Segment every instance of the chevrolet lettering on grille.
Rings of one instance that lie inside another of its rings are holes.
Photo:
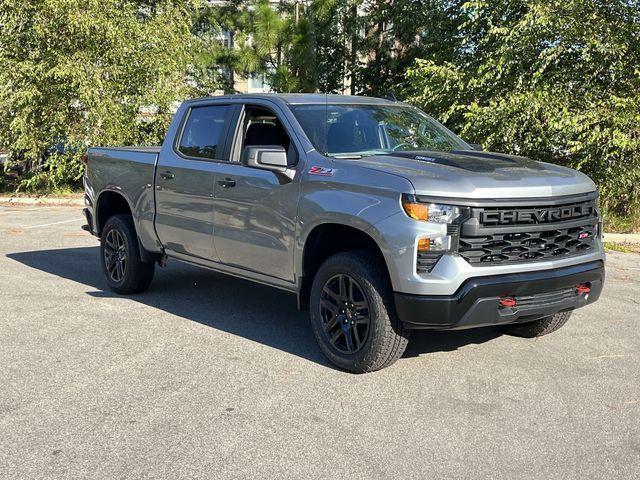
[[[480,220],[483,225],[515,224],[550,223],[586,217],[590,216],[594,214],[594,209],[593,205],[584,204],[559,207],[529,209],[507,210],[484,211],[480,212]]]

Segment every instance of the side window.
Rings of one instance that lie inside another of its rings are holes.
[[[242,128],[242,148],[249,146],[267,146],[278,145],[283,147],[287,152],[289,166],[294,166],[298,160],[296,148],[291,141],[285,128],[275,114],[268,109],[256,106],[247,106],[245,112],[245,119]]]
[[[186,156],[207,159],[215,159],[221,152],[218,147],[219,143],[223,140],[222,136],[225,128],[225,122],[229,108],[226,104],[210,106],[196,107],[191,109],[182,133],[178,147],[179,152]]]

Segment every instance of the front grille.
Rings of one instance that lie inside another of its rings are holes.
[[[458,252],[471,264],[481,266],[505,263],[541,261],[588,253],[594,249],[594,243],[598,233],[598,216],[594,201],[548,207],[504,208],[472,208],[470,217],[462,226]]]
[[[548,224],[559,223],[574,220],[581,218],[587,218],[597,216],[595,201],[582,201],[558,205],[535,207],[519,207],[515,208],[493,207],[473,208],[474,217],[479,219],[480,224],[488,226],[492,225],[496,226],[515,225]]]

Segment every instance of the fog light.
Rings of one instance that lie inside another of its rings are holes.
[[[450,250],[451,246],[451,236],[444,236],[438,237],[431,239],[431,250]]]
[[[418,252],[437,251],[445,251],[450,250],[451,246],[451,236],[439,236],[441,237],[431,238],[426,237],[424,238],[419,238],[417,247]]]

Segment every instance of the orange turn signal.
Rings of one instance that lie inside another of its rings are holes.
[[[430,243],[431,243],[429,238],[420,238],[418,241],[418,251],[429,251],[430,249]]]
[[[418,220],[427,221],[429,217],[429,208],[428,204],[420,203],[402,202],[403,207],[408,216],[414,219]]]

